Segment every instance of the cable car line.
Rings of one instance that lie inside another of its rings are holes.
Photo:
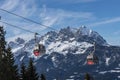
[[[36,40],[37,40],[36,36],[41,34],[25,29],[21,28],[12,24],[2,21],[0,21],[1,22],[8,25],[13,27],[19,29],[23,30],[27,32],[34,33],[35,37],[35,45],[33,51],[33,52],[35,56],[39,56],[45,53],[46,51],[45,46],[43,44],[39,44]]]
[[[0,8],[0,10],[7,12],[8,13],[12,14],[11,14],[19,17],[29,21],[43,26],[52,29],[52,30],[56,30],[48,26],[47,26],[32,20],[34,20],[29,19],[11,12],[8,11]],[[24,29],[14,25],[6,22],[0,21],[1,22],[16,28],[21,29],[21,30],[27,31],[27,32],[34,33],[35,35],[40,35],[41,34],[36,33],[29,30]],[[94,44],[94,51],[90,55],[87,56],[88,57],[88,62],[90,58],[89,57],[91,57],[92,56],[92,58],[91,58],[93,63],[92,64],[94,64],[95,59],[94,60],[95,44]],[[39,45],[38,43],[36,51],[37,50],[37,53],[39,53],[39,51],[38,50],[40,49],[40,46],[41,48],[44,48],[44,45]],[[35,40],[37,39],[35,38]],[[43,52],[45,52],[45,50]],[[33,52],[36,53],[36,52]],[[35,50],[34,50],[35,51]],[[41,50],[42,51],[42,50]]]
[[[27,32],[34,33],[35,35],[35,44],[36,42],[35,47],[33,51],[33,52],[35,55],[36,56],[40,56],[38,55],[42,54],[46,52],[45,46],[42,44],[37,43],[36,40],[36,35],[40,35],[40,34],[26,29],[21,28],[15,25],[5,22],[0,20],[0,22],[1,22],[8,25],[16,28],[19,29],[23,30]],[[92,53],[90,53],[87,57],[87,63],[90,65],[92,65],[96,63],[97,61],[98,63],[97,56],[94,55],[95,49],[95,42],[94,44],[94,51],[93,49]]]
[[[0,20],[0,22],[1,22],[8,25],[18,29],[20,29],[30,33],[36,33],[37,35],[41,35],[40,34],[26,29],[21,28],[21,27],[8,23]]]
[[[5,9],[1,9],[0,7],[0,10],[8,13],[21,18],[26,20],[37,24],[50,29],[55,31],[57,30],[51,27],[40,23],[30,19],[24,17],[20,15],[14,13],[6,10]]]
[[[40,25],[50,29],[55,31],[56,33],[57,30],[51,27],[40,23],[30,19],[24,17],[20,15],[14,13],[7,10],[3,9],[0,8],[0,10],[8,13],[21,18],[26,20]],[[78,29],[74,28],[72,29],[76,30]]]

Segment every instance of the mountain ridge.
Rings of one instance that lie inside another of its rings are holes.
[[[101,36],[96,32],[86,28],[84,25],[82,28],[81,26],[78,30],[74,30],[74,31],[69,27],[61,29],[59,32],[51,31],[42,36],[37,38],[37,42],[44,44],[46,47],[46,54],[43,55],[38,57],[34,56],[33,51],[33,50],[35,43],[34,39],[32,39],[26,42],[22,39],[19,38],[14,41],[10,42],[9,45],[13,48],[12,50],[14,53],[16,60],[16,64],[21,64],[21,62],[25,62],[27,65],[29,58],[33,58],[34,60],[35,65],[39,74],[43,72],[46,74],[47,80],[54,80],[58,77],[60,80],[71,79],[75,80],[79,80],[84,78],[84,74],[87,72],[94,76],[94,78],[98,80],[102,80],[119,79],[120,63],[119,65],[120,58],[119,60],[120,54],[120,47],[114,46],[109,45],[103,38],[102,36]],[[95,47],[96,45],[95,55],[97,55],[99,59],[99,64],[91,66],[87,65],[86,62],[86,58],[89,53],[93,51],[93,42],[97,43],[96,44]],[[101,78],[101,76],[107,75],[107,78]],[[110,75],[115,75],[113,76],[108,76]],[[40,65],[40,69],[39,67]],[[117,67],[117,71],[116,69]]]

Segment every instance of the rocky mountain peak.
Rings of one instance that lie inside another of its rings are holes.
[[[19,38],[9,43],[10,45],[11,43],[13,53],[14,53],[16,61],[16,65],[17,63],[20,68],[20,64],[23,62],[27,64],[29,58],[33,58],[34,60],[35,65],[38,72],[40,75],[43,71],[46,74],[47,78],[47,80],[56,80],[56,76],[58,76],[60,80],[77,80],[81,79],[82,80],[84,79],[84,75],[86,72],[90,73],[94,76],[95,80],[119,80],[120,78],[118,77],[120,72],[120,63],[119,65],[120,59],[120,47],[114,46],[106,46],[107,42],[104,40],[102,36],[101,36],[96,32],[87,28],[88,27],[83,26],[78,29],[74,30],[70,27],[64,28],[59,31],[60,32],[51,31],[39,38],[38,41],[44,43],[44,44],[46,48],[46,53],[43,55],[36,58],[33,53],[33,50],[35,43],[34,39],[29,40],[29,41],[24,43],[24,39]],[[99,58],[99,62],[97,65],[93,65],[93,66],[86,65],[86,59],[89,53],[93,51],[93,42],[96,42],[96,49],[94,54]]]
[[[18,44],[22,44],[26,41],[25,40],[19,37],[16,39],[15,40]]]
[[[100,45],[107,45],[108,44],[104,38],[99,34],[97,32],[87,28],[86,26],[82,26],[78,29],[75,29],[68,26],[68,27],[62,29],[58,32],[53,32],[55,31],[49,32],[44,36],[42,37],[45,37],[50,36],[48,37],[53,39],[54,38],[53,42],[54,41],[56,40],[59,41],[57,40],[66,41],[70,41],[71,38],[78,42],[83,42],[94,43],[95,42]]]

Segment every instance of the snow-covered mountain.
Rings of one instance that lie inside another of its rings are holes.
[[[29,58],[33,58],[34,60],[35,65],[39,74],[42,73],[46,74],[47,80],[57,80],[55,79],[64,80],[83,80],[84,78],[85,73],[90,73],[95,79],[96,80],[116,80],[120,79],[120,55],[120,47],[115,46],[111,46],[104,40],[102,36],[101,36],[96,32],[89,29],[84,26],[77,29],[73,29],[69,27],[60,30],[59,32],[51,31],[47,33],[41,37],[37,37],[37,42],[44,44],[46,48],[46,54],[43,55],[38,57],[35,57],[33,53],[33,50],[35,43],[34,39],[32,39],[28,41],[26,41],[20,37],[14,40],[9,42],[9,44],[12,48],[12,50],[14,54],[16,60],[16,64],[20,64],[23,62],[25,62],[27,64],[29,60]],[[95,54],[99,59],[99,64],[90,66],[86,64],[86,58],[89,53],[93,51],[93,45],[94,41],[96,43],[96,47]]]

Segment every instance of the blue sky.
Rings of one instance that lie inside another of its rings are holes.
[[[116,45],[120,45],[120,8],[119,10],[120,4],[120,0],[0,0],[0,8],[4,9],[9,11],[20,15],[33,20],[39,22],[43,24],[51,27],[58,30],[65,27],[70,26],[75,28],[79,28],[80,26],[84,25],[89,28],[93,30],[98,32],[104,39],[106,39],[109,44]],[[25,29],[32,30],[30,31],[38,32],[42,34],[46,32],[51,29],[46,29],[45,27],[41,26],[25,20],[2,11],[0,11],[0,16],[2,16],[2,21],[4,21],[21,27]],[[28,38],[31,37],[32,34],[9,26],[2,23],[1,24],[5,26],[5,29],[7,32],[6,36],[8,40],[9,39],[12,37],[19,36],[23,36]]]

